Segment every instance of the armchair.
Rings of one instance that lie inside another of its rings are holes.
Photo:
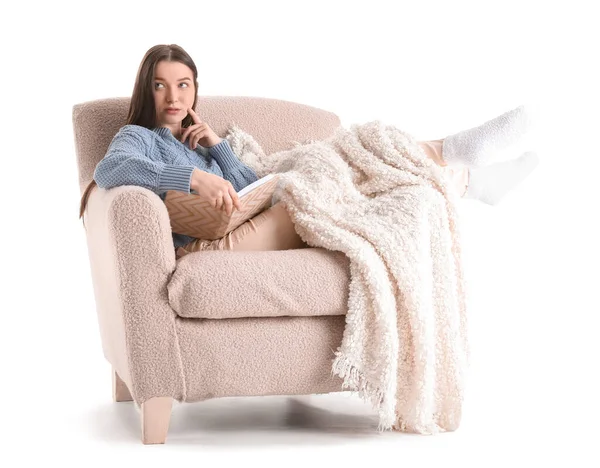
[[[113,370],[113,397],[115,401],[134,401],[141,409],[141,437],[144,444],[165,443],[173,400],[190,403],[227,396],[292,395],[341,392],[343,380],[331,373],[332,360],[343,336],[349,284],[349,263],[345,254],[320,248],[276,251],[209,251],[192,253],[176,261],[168,212],[162,200],[153,191],[137,186],[122,186],[107,190],[96,187],[92,192],[84,216],[92,279],[103,353]],[[202,115],[219,135],[224,135],[231,123],[235,123],[256,138],[267,154],[292,147],[294,141],[327,138],[341,122],[332,112],[288,101],[249,97],[210,96],[201,98]],[[112,138],[125,122],[130,98],[108,98],[76,104],[73,108],[73,127],[81,193],[92,179],[95,166],[103,157]]]

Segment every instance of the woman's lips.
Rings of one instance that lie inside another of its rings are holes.
[[[179,112],[181,110],[179,109],[167,109],[166,112],[170,114],[175,114]]]

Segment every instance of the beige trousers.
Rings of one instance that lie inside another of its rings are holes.
[[[243,251],[258,250],[283,250],[304,248],[308,246],[295,231],[294,226],[287,212],[281,203],[277,203],[246,222],[220,239],[212,240],[197,239],[177,249],[175,257],[179,258],[189,253],[204,250],[239,250]],[[452,185],[460,196],[464,196],[468,183],[468,169],[464,167],[449,167],[442,157],[442,140],[417,142],[427,155],[448,172]]]

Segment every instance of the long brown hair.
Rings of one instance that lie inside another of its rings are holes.
[[[195,94],[193,108],[196,108],[198,86],[196,66],[189,54],[181,47],[175,44],[157,45],[149,49],[144,56],[138,69],[125,125],[139,125],[150,129],[156,127],[156,116],[153,89],[153,84],[156,66],[160,61],[177,62],[183,63],[192,70],[195,88]],[[91,192],[97,184],[93,177],[82,195],[80,207],[80,218],[82,218]],[[182,120],[182,127],[188,127],[194,122],[189,114]]]

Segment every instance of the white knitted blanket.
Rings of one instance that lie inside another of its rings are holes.
[[[271,173],[280,173],[280,183],[272,199],[285,204],[298,234],[308,245],[343,252],[349,257],[351,277],[345,328],[341,345],[335,354],[331,372],[344,379],[343,388],[358,391],[361,398],[370,402],[379,414],[379,431],[391,429],[426,434],[455,430],[460,424],[465,379],[469,358],[465,293],[455,204],[457,199],[443,170],[426,156],[413,137],[392,126],[375,121],[346,128],[340,126],[327,140],[296,144],[295,148],[266,155],[255,139],[236,126],[232,126],[226,136],[234,152],[261,177]]]

